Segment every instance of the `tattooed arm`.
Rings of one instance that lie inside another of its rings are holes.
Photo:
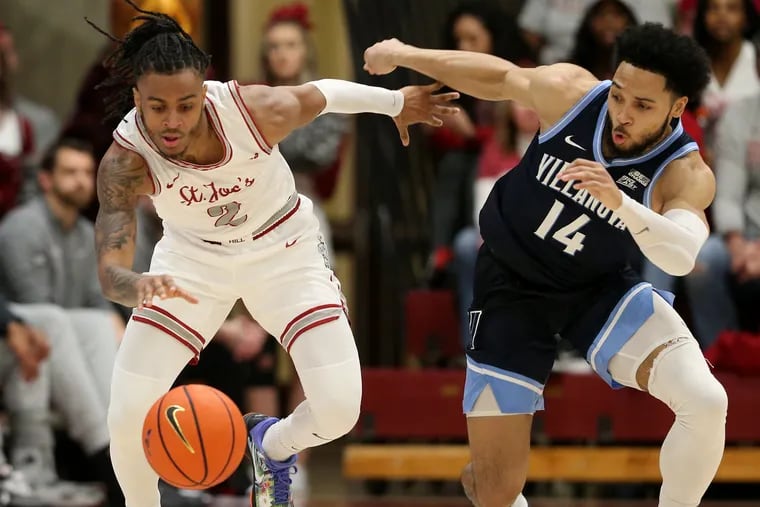
[[[139,194],[149,194],[152,190],[152,184],[142,158],[133,152],[122,148],[114,143],[110,147],[101,161],[97,177],[97,188],[99,207],[95,228],[99,278],[104,295],[110,300],[129,307],[138,306],[137,282],[142,276],[131,270],[135,248],[136,226],[135,208]]]

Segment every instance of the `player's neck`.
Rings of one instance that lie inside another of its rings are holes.
[[[76,208],[62,202],[52,194],[50,193],[44,195],[50,213],[54,216],[60,225],[64,230],[68,230],[74,227],[79,216],[79,210]]]
[[[210,164],[215,162],[221,157],[217,156],[221,148],[220,141],[217,137],[205,111],[201,117],[199,125],[191,135],[192,137],[188,146],[185,152],[180,158],[184,161],[197,164]]]

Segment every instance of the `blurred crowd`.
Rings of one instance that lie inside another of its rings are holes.
[[[87,505],[119,503],[108,455],[107,413],[111,368],[130,310],[103,299],[97,277],[93,222],[98,209],[95,190],[98,162],[110,144],[114,123],[104,123],[102,98],[94,86],[105,77],[101,61],[111,47],[106,47],[83,78],[70,116],[59,119],[50,109],[23,96],[23,83],[14,82],[14,73],[21,63],[14,47],[14,29],[0,24],[0,337],[0,374],[6,438],[0,458],[0,496],[20,505]],[[715,172],[718,194],[708,213],[713,233],[703,248],[694,272],[680,279],[665,274],[642,258],[640,270],[657,287],[683,295],[681,309],[706,353],[738,343],[740,337],[760,332],[758,314],[753,304],[760,296],[760,104],[758,0],[526,0],[517,17],[508,17],[495,2],[466,0],[450,12],[441,31],[441,47],[493,54],[527,67],[567,61],[585,67],[601,80],[613,77],[615,38],[627,27],[652,20],[694,37],[708,53],[713,73],[708,90],[691,100],[682,122]],[[456,291],[463,338],[476,254],[480,241],[476,215],[495,181],[515,166],[539,127],[535,112],[513,102],[486,102],[463,95],[460,114],[447,119],[443,127],[424,131],[436,165],[431,204],[430,286]],[[276,342],[240,305],[234,309],[196,366],[188,366],[177,383],[203,382],[219,387],[244,410],[279,415],[289,412],[303,397],[298,380]],[[298,190],[314,200],[331,257],[330,223],[320,204],[331,196],[342,166],[351,128],[349,118],[326,114],[284,140],[279,147],[294,173]],[[318,78],[308,8],[298,3],[274,9],[262,31],[261,76],[238,76],[240,82],[290,86]],[[139,205],[135,271],[146,271],[163,227],[148,198]],[[165,501],[183,505],[208,502],[206,494],[177,491],[167,487]],[[557,358],[556,369],[584,370],[586,361],[567,349]],[[308,455],[301,455],[295,481],[298,495],[308,496]],[[72,465],[56,453],[56,438],[68,440],[68,449],[78,449],[81,459]],[[243,476],[221,487],[237,494],[248,485]]]

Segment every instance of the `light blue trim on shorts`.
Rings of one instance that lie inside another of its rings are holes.
[[[543,384],[522,375],[492,366],[479,363],[467,357],[467,366],[463,400],[463,410],[465,414],[472,412],[476,401],[486,386],[490,386],[501,412],[505,414],[532,414],[538,410],[544,410]]]
[[[622,388],[624,386],[613,380],[608,368],[611,359],[654,312],[653,298],[656,292],[672,305],[674,297],[671,293],[654,289],[652,285],[645,282],[641,282],[630,289],[620,300],[609,316],[606,322],[587,351],[587,360],[594,370],[607,384],[616,389]]]

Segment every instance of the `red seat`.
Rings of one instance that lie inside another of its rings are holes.
[[[464,370],[445,370],[434,369],[416,370],[382,369],[364,368],[363,373],[364,387],[363,391],[362,414],[356,430],[360,436],[383,439],[404,439],[423,438],[427,439],[448,438],[464,438],[466,434],[466,425],[462,410],[462,400],[464,380]]]

